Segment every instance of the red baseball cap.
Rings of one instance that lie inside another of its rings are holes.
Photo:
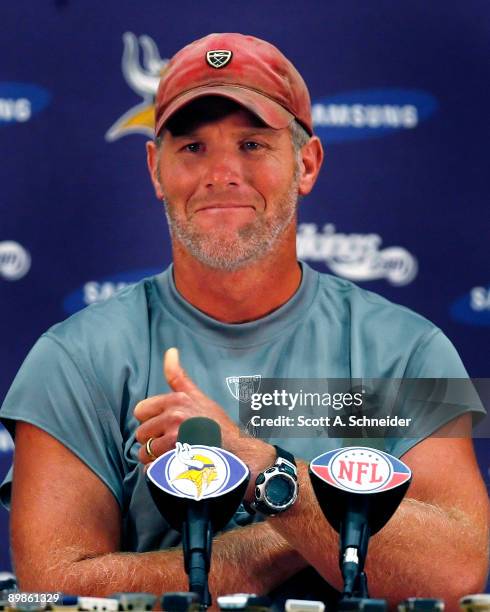
[[[228,98],[240,104],[256,115],[269,126],[276,129],[286,128],[295,117],[309,134],[313,134],[310,96],[304,80],[290,61],[272,44],[257,38],[237,33],[214,33],[191,43],[178,52],[164,68],[155,98],[155,135],[158,136],[165,124],[173,114],[195,99],[210,95]]]

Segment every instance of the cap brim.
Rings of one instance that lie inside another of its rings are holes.
[[[215,96],[227,98],[232,100],[243,106],[261,119],[268,126],[275,129],[280,129],[288,127],[294,118],[294,115],[276,102],[256,91],[239,86],[227,85],[215,85],[211,86],[205,86],[192,89],[174,99],[168,106],[163,114],[159,118],[155,127],[155,134],[157,137],[169,118],[192,101],[199,98],[207,96]]]

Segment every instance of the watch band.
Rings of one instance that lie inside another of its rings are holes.
[[[276,460],[277,462],[277,458],[283,458],[294,465],[296,468],[296,464],[294,456],[286,450],[276,445],[273,445],[276,450]]]

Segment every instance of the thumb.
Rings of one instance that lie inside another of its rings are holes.
[[[163,368],[165,379],[172,390],[176,392],[183,392],[190,395],[201,392],[182,367],[181,367],[179,359],[179,353],[177,348],[172,347],[165,352],[163,364]]]

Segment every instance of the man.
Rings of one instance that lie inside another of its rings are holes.
[[[237,408],[226,386],[226,378],[247,375],[289,378],[467,377],[457,353],[442,333],[425,319],[342,280],[317,273],[297,261],[295,247],[297,199],[311,192],[322,163],[322,146],[312,130],[309,94],[300,74],[276,48],[264,41],[236,34],[213,34],[182,49],[165,69],[156,98],[156,140],[147,144],[149,170],[157,197],[164,202],[172,236],[173,266],[162,274],[127,289],[108,302],[92,306],[45,333],[28,356],[5,401],[1,414],[16,441],[12,498],[12,546],[15,568],[22,590],[56,590],[101,595],[116,591],[186,591],[179,539],[160,516],[149,495],[142,465],[174,447],[180,422],[192,416],[209,416],[221,425],[224,447],[241,457],[253,474],[245,499],[252,501],[255,476],[276,461],[276,448],[264,441],[243,436],[236,424]],[[487,564],[487,499],[468,436],[450,439],[433,435],[425,438],[387,440],[387,451],[402,457],[414,472],[410,491],[388,526],[372,539],[367,567],[371,595],[387,598],[392,604],[410,595],[441,596],[454,609],[459,596],[483,587]],[[320,511],[309,481],[306,461],[343,441],[320,436],[306,440],[285,438],[280,445],[296,457],[300,495],[283,514],[221,533],[214,543],[210,585],[212,594],[242,592],[303,594],[304,581],[327,600],[332,594],[326,583],[340,589],[337,538]],[[436,422],[439,428],[469,428],[473,406],[454,406]],[[239,513],[231,527],[249,522]],[[2,491],[8,498],[8,481]]]

